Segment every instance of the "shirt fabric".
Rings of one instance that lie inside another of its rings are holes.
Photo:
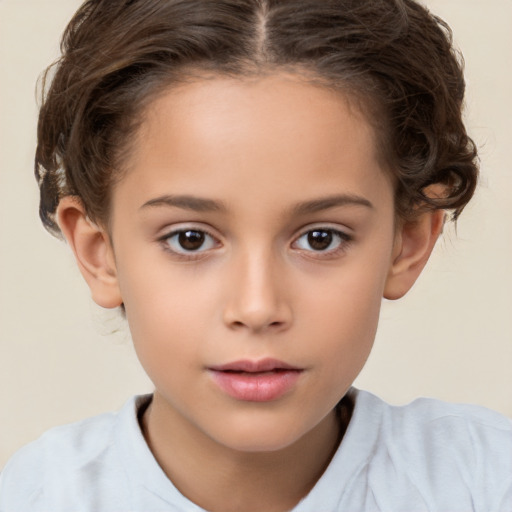
[[[512,512],[512,422],[499,414],[478,406],[449,404],[431,399],[419,399],[406,406],[391,406],[372,394],[352,388],[355,408],[343,440],[326,470],[310,493],[294,508],[293,512]],[[0,512],[204,512],[176,489],[155,460],[144,439],[137,418],[137,410],[151,399],[151,394],[130,399],[118,413],[108,413],[76,423],[52,429],[14,455],[0,475]]]

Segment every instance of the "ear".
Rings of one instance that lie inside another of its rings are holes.
[[[436,210],[423,213],[413,221],[405,221],[397,229],[392,263],[387,278],[384,291],[384,297],[392,300],[399,299],[407,293],[416,281],[428,260],[443,227],[445,215],[444,210]]]
[[[65,196],[60,202],[57,211],[57,221],[62,233],[73,251],[80,270],[90,289],[93,300],[99,305],[105,308],[114,308],[122,305],[122,300],[117,279],[114,254],[110,239],[106,231],[90,221],[86,214],[82,203],[77,196]]]

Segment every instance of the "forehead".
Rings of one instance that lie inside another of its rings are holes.
[[[181,193],[209,197],[225,194],[228,183],[232,192],[247,196],[256,195],[270,199],[275,195],[298,201],[303,200],[306,191],[312,196],[324,196],[329,193],[368,194],[378,195],[389,182],[379,163],[374,129],[354,103],[343,93],[307,82],[294,75],[282,73],[253,79],[238,79],[216,76],[169,88],[148,106],[134,144],[126,177],[117,188],[123,189],[123,181],[128,181],[141,197],[139,201],[150,200],[162,189],[176,188]]]
[[[305,148],[315,149],[332,147],[333,140],[340,144],[346,122],[352,121],[351,131],[358,129],[353,137],[362,136],[373,142],[375,135],[372,125],[362,113],[353,95],[317,84],[312,83],[305,78],[285,72],[266,76],[249,78],[234,78],[212,75],[170,88],[151,103],[144,113],[141,134],[148,136],[150,140],[166,129],[181,127],[180,132],[175,134],[181,141],[201,139],[206,145],[210,139],[216,143],[222,140],[233,143],[242,137],[253,139],[255,144],[266,142],[268,147],[272,146],[268,140],[260,140],[255,132],[260,128],[259,135],[273,135],[280,130],[279,144],[295,143],[297,138],[308,139],[309,143]],[[376,148],[373,143],[370,148],[374,157]]]

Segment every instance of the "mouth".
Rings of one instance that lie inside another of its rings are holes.
[[[264,359],[259,361],[247,360],[242,360],[207,368],[216,386],[222,391],[231,397],[241,401],[260,402],[269,402],[280,398],[292,391],[304,370],[275,359]]]
[[[256,361],[252,360],[241,360],[232,362],[222,365],[209,367],[210,370],[215,371],[252,374],[259,373],[266,373],[286,371],[302,371],[302,369],[275,359],[268,358],[266,359]]]

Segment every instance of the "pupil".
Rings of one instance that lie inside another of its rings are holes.
[[[322,251],[326,249],[331,245],[332,241],[332,233],[329,231],[311,231],[308,235],[308,242],[310,246],[314,249],[318,251]]]
[[[185,231],[180,233],[179,234],[179,243],[183,249],[189,250],[193,251],[199,249],[203,245],[205,236],[204,233],[197,231]]]
[[[311,231],[308,235],[308,242],[311,247],[316,250],[324,250],[328,248],[332,242],[333,237],[331,232],[327,231]]]

